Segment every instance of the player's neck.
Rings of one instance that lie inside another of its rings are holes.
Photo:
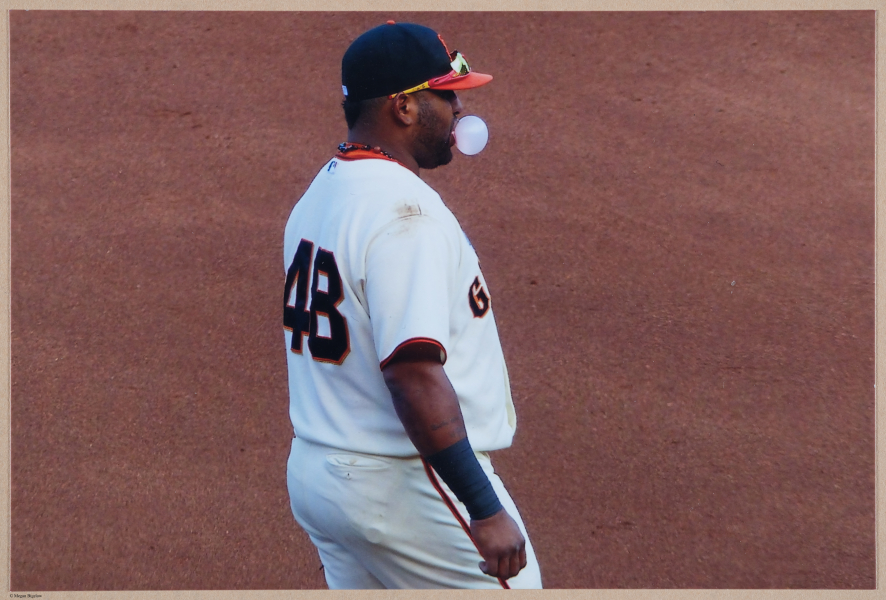
[[[412,155],[403,148],[395,140],[387,139],[372,132],[356,128],[348,131],[347,141],[350,143],[367,145],[373,148],[378,148],[408,169],[412,171],[415,175],[419,175],[419,167]]]

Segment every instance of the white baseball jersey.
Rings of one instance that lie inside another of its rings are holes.
[[[286,225],[284,243],[285,294],[284,321],[289,375],[290,415],[296,436],[316,444],[375,455],[414,456],[418,454],[396,413],[380,369],[398,348],[412,341],[430,341],[441,348],[446,373],[458,397],[470,443],[476,451],[497,450],[511,445],[516,423],[506,367],[490,303],[490,296],[475,253],[462,229],[439,195],[406,167],[392,160],[365,153],[339,154],[324,166],[293,210]]]

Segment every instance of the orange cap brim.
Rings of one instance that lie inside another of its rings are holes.
[[[448,90],[458,90],[469,89],[479,87],[488,83],[494,78],[490,75],[474,72],[473,71],[464,76],[456,78],[439,84],[431,85],[429,89]]]

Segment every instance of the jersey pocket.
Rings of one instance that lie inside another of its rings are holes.
[[[391,468],[391,463],[388,459],[360,454],[348,453],[335,453],[326,455],[326,459],[331,471],[338,476],[348,480],[353,479],[353,474],[385,470]]]
[[[389,507],[394,485],[398,478],[398,473],[391,461],[384,458],[354,453],[332,453],[326,455],[327,467],[332,479],[327,493],[334,501],[344,517],[344,537],[356,536],[373,544],[378,544],[386,539],[390,524]]]

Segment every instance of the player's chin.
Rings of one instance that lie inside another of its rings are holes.
[[[440,159],[439,166],[448,165],[453,159],[453,153],[451,148],[447,147],[441,154]]]
[[[425,160],[419,162],[419,168],[428,170],[447,165],[453,160],[453,154],[452,149],[448,147],[441,147],[438,152],[437,151],[433,157],[429,157]]]

